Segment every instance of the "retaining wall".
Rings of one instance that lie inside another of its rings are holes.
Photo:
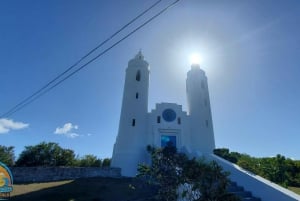
[[[251,191],[254,196],[261,198],[262,201],[300,201],[300,196],[293,192],[267,180],[259,176],[245,170],[236,165],[231,163],[220,157],[213,154],[207,156],[207,158],[211,160],[215,160],[217,163],[223,167],[223,169],[230,172],[229,176],[231,180],[236,182],[240,185],[244,187],[247,191]]]
[[[44,182],[64,180],[83,178],[96,177],[121,177],[121,172],[120,168],[108,168],[86,167],[9,167],[13,175],[14,183],[18,183],[39,182]]]

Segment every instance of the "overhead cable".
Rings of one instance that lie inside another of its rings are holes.
[[[94,48],[87,53],[81,58],[68,68],[66,70],[59,74],[53,79],[36,91],[31,95],[27,97],[21,101],[5,113],[0,116],[0,118],[7,116],[9,116],[14,113],[15,109],[16,111],[18,107],[22,107],[22,105],[27,105],[26,103],[28,102],[36,96],[47,88],[52,84],[54,83],[60,78],[64,75],[66,74],[74,68],[86,58],[94,52],[112,39],[118,34],[130,25],[149,11],[159,3],[163,0],[158,0],[148,8],[134,18],[126,24],[123,26],[109,37],[102,42]]]
[[[139,26],[109,47],[87,62],[79,67],[51,86],[50,85],[56,81],[75,67],[93,52],[110,40],[116,35],[128,26],[133,22],[152,8],[160,2],[162,0],[159,0],[154,4],[124,26],[116,32],[110,37],[104,41],[95,48],[88,53],[74,64],[62,73],[60,74],[40,89],[33,94],[22,101],[18,104],[2,115],[0,117],[1,118],[10,116],[15,113],[45,94],[72,76],[76,73],[83,69],[117,45],[143,27],[159,16],[166,11],[171,7],[180,1],[178,0],[177,0],[167,6]]]

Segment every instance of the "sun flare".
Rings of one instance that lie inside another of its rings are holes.
[[[189,60],[191,64],[200,64],[201,60],[201,58],[199,54],[198,53],[194,53],[189,56]]]

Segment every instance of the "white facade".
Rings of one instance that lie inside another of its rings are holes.
[[[135,176],[137,172],[137,165],[143,163],[149,163],[150,158],[146,152],[146,146],[151,145],[157,147],[162,147],[169,143],[177,147],[178,151],[183,151],[187,153],[199,153],[208,154],[212,153],[215,146],[209,96],[207,78],[204,71],[200,69],[200,65],[193,65],[187,76],[186,84],[188,105],[188,113],[182,110],[182,106],[174,103],[162,103],[156,104],[156,108],[149,112],[147,111],[148,105],[149,73],[149,65],[144,59],[140,51],[133,59],[129,61],[126,73],[121,114],[120,118],[119,129],[113,152],[112,161],[112,167],[121,167],[121,172],[123,176]]]

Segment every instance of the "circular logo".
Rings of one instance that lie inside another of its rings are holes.
[[[4,177],[0,175],[0,187],[6,186],[5,185],[6,183]]]

